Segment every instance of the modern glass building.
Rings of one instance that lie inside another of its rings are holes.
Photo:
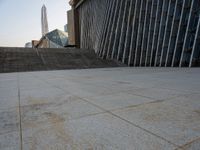
[[[63,32],[63,31],[56,29],[44,35],[37,44],[36,47],[39,48],[62,48],[67,46],[68,44],[68,36],[67,32]]]
[[[99,56],[106,59],[115,59],[131,66],[148,66],[171,67],[185,67],[200,66],[200,0],[71,0],[72,9],[69,17],[75,19],[69,23],[69,26],[73,26],[74,31],[74,35],[70,34],[69,38],[75,36],[75,43],[82,48],[94,49]]]

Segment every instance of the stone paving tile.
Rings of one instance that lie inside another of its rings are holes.
[[[20,146],[17,146],[13,147],[7,147],[0,149],[3,150],[20,150],[22,149],[18,147]]]
[[[130,84],[126,82],[120,81],[114,82],[111,80],[104,81],[103,79],[96,78],[98,79],[94,80],[93,80],[88,83],[88,80],[86,81],[82,79],[82,80],[86,82],[79,82],[79,78],[76,78],[70,81],[63,78],[55,78],[57,79],[52,79],[49,81],[47,81],[50,85],[58,87],[63,90],[74,95],[84,98],[90,97],[94,97],[104,95],[109,95],[115,93],[121,92],[129,90],[139,89],[139,87],[136,87],[135,84]]]
[[[14,89],[18,88],[18,83],[17,79],[13,79],[15,80],[11,79],[11,80],[0,80],[0,89],[4,88],[2,89],[8,89],[9,88],[10,89]],[[3,79],[3,78],[2,77],[2,79]]]
[[[19,111],[18,107],[14,108],[5,110],[2,111],[1,109],[0,114],[0,135],[3,134],[10,132],[17,131],[19,130],[19,113],[18,109]]]
[[[136,84],[128,81],[126,80],[113,80],[101,81],[105,79],[100,79],[102,80],[94,81],[91,83],[90,84],[103,87],[104,88],[111,90],[115,92],[121,92],[134,90],[143,88],[143,84],[142,86],[140,81],[140,84]],[[152,85],[151,86],[152,88]]]
[[[144,88],[155,86],[154,83],[149,82],[151,83],[146,82],[142,81],[145,80],[140,76],[133,75],[119,76],[115,75],[117,76],[100,77],[96,77],[93,79],[92,80],[86,79],[83,80],[83,79],[79,81],[78,79],[73,79],[72,81],[85,84],[90,84],[92,85],[104,87],[117,90],[127,90],[141,88],[146,87]]]
[[[184,91],[194,93],[199,93],[200,89],[200,81],[199,77],[188,77],[183,76],[183,74],[179,76],[180,75],[174,75],[180,78],[179,79],[175,78],[175,80],[173,79],[168,80],[164,81],[163,82],[158,84],[157,87],[158,88],[165,88],[179,91],[183,91],[184,93]],[[179,77],[181,76],[181,78]],[[163,76],[162,78],[164,78]]]
[[[27,82],[24,84],[22,86],[20,81],[20,90],[23,91],[21,90],[26,90],[41,89],[46,89],[51,88],[51,85],[48,84],[43,82],[39,82],[37,79],[37,81]]]
[[[116,109],[127,107],[131,107],[143,104],[143,103],[147,103],[155,101],[156,100],[144,97],[133,95],[120,92],[122,93],[118,93],[107,95],[98,96],[90,98],[87,98],[87,100],[107,110],[111,110]]]
[[[86,85],[74,83],[72,84],[70,85],[72,86],[67,87],[63,86],[59,86],[60,88],[69,93],[73,95],[81,97],[81,98],[94,97],[102,95],[107,95],[119,92],[114,89],[112,90],[113,89],[108,89],[104,87],[89,85],[86,84]]]
[[[3,150],[20,150],[20,136],[19,132],[8,132],[10,133],[0,134],[0,149]]]
[[[118,118],[115,117],[109,114],[101,114],[99,115],[86,117],[79,119],[68,121],[63,121],[63,119],[55,116],[49,119],[53,121],[49,126],[42,126],[37,128],[33,128],[28,130],[23,130],[24,138],[23,145],[24,143],[24,149],[32,149],[36,150],[47,149],[57,149],[62,150],[81,149],[85,150],[89,149],[110,150],[124,150],[122,149],[131,150],[140,150],[138,149],[147,150],[168,150],[175,149],[175,146],[161,139],[127,123]],[[55,119],[60,120],[59,124],[54,122]]]
[[[37,78],[33,77],[25,78],[21,79],[21,76],[19,81],[20,87],[20,89],[23,90],[30,90],[32,89],[45,88],[43,89],[51,87],[49,84],[48,84],[43,80],[41,80]]]
[[[180,96],[186,95],[187,94],[191,94],[191,92],[186,92],[174,90],[169,89],[153,88],[146,88],[142,89],[138,89],[131,91],[127,91],[127,93],[131,94],[140,95],[138,96],[143,96],[151,98],[155,100],[162,100],[174,98]]]
[[[200,94],[190,94],[192,95],[187,95],[178,97],[173,99],[173,100],[170,101],[171,104],[176,105],[187,108],[188,109],[190,109],[200,114]]]
[[[49,124],[52,122],[49,122],[49,118],[58,116],[64,120],[68,120],[75,119],[83,117],[90,115],[101,113],[103,112],[102,110],[74,96],[64,95],[60,97],[60,98],[50,102],[46,102],[42,103],[43,102],[38,99],[39,103],[35,103],[21,107],[21,112],[22,124],[23,128],[30,128],[34,126],[37,126],[41,124]],[[55,124],[56,122],[56,121],[60,121],[55,119]]]
[[[159,102],[146,104],[136,107],[118,110],[114,111],[113,113],[131,122],[136,125],[137,125],[158,135],[180,146],[198,137],[200,137],[200,117],[199,113],[191,109],[177,105],[175,105],[171,102],[174,100],[168,100],[170,101],[165,100],[167,101],[161,101]]]
[[[9,85],[8,87],[0,88],[0,99],[12,97],[18,97],[18,87],[17,86],[13,87],[12,85],[9,89]],[[5,84],[5,87],[7,83],[2,83]]]
[[[182,150],[199,150],[200,148],[200,138],[196,139],[198,140],[190,141],[190,142],[186,144],[181,147]]]
[[[17,80],[17,73],[1,73],[0,76],[0,82],[3,81],[10,81]]]
[[[0,101],[2,99],[6,99],[7,97],[7,99],[15,97],[18,98],[18,90],[16,89],[13,90],[9,89],[0,89]]]
[[[20,93],[21,105],[27,105],[35,103],[43,103],[55,100],[61,95],[63,95],[67,93],[68,92],[64,92],[64,91],[54,87],[51,87],[47,88],[42,88],[32,89],[24,90],[20,90]]]
[[[165,88],[173,90],[176,90],[194,93],[199,93],[200,89],[200,85],[194,85],[194,86],[188,83],[189,84],[179,84],[179,85],[174,83],[168,84],[169,83],[165,84],[164,84],[160,86],[156,86],[159,88]],[[198,82],[200,82],[199,80]]]
[[[72,77],[70,79],[65,77],[62,78],[56,78],[48,80],[49,79],[45,80],[52,85],[54,85],[58,86],[57,82],[58,83],[59,82],[60,83],[59,86],[62,87],[69,88],[67,87],[73,86],[71,87],[76,86],[82,86],[86,85],[90,86],[105,87],[105,84],[109,84],[111,82],[108,80],[105,81],[103,78],[96,78],[96,77],[93,79],[84,78]]]
[[[48,71],[0,74],[0,149],[5,150],[20,149],[19,131],[18,92],[18,81],[19,79],[20,93],[23,145],[25,150],[57,149],[61,150],[80,149],[127,149],[158,150],[162,149],[199,150],[200,126],[200,117],[199,113],[200,107],[199,97],[200,85],[200,79],[199,77],[200,69],[180,68],[113,68],[74,70]],[[106,110],[110,111],[104,112]]]
[[[11,108],[15,108],[13,107],[18,108],[19,106],[18,95],[16,98],[16,96],[14,97],[1,97],[0,100],[0,111],[7,110]]]

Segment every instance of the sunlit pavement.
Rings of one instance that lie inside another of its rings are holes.
[[[169,150],[173,149],[200,150],[200,69],[196,68],[127,68],[108,68],[106,69],[68,70],[58,71],[51,71],[19,73],[0,74],[0,150],[50,150],[113,150]]]

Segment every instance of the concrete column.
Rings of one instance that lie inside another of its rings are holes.
[[[154,55],[155,51],[155,48],[157,44],[158,36],[160,21],[161,14],[163,6],[163,2],[162,0],[158,0],[157,8],[156,19],[154,27],[153,41],[151,49],[151,53],[150,64],[149,66],[153,66],[152,65],[154,59],[155,53]]]
[[[74,13],[74,24],[75,28],[74,26],[75,36],[75,43],[76,47],[80,48],[80,38],[79,23],[79,14],[77,9],[73,9]]]
[[[156,0],[152,0],[151,12],[150,19],[150,24],[148,34],[147,46],[146,51],[146,52],[145,56],[146,54],[145,59],[145,68],[148,64],[148,56],[150,47],[151,33],[151,29],[152,29],[154,25],[153,16],[155,9],[154,5],[155,7],[156,5],[155,6]]]
[[[158,39],[156,50],[155,57],[156,58],[152,61],[154,61],[154,67],[155,67],[159,65],[158,62],[160,62],[159,60],[160,58],[162,45],[165,31],[166,25],[168,21],[168,15],[167,17],[169,9],[168,8],[169,8],[169,4],[171,0],[170,1],[166,0],[163,0],[163,5],[160,24],[159,28]],[[167,12],[166,10],[167,9]]]
[[[189,28],[191,20],[192,12],[194,5],[194,0],[192,0],[192,3],[190,8],[189,17],[187,22],[186,33],[184,39],[183,48],[182,49],[181,56],[179,64],[179,67],[183,67],[182,66],[183,55],[186,49],[186,42],[190,42],[188,41],[187,40],[187,39],[189,35],[188,35],[190,31],[189,32]]]
[[[117,22],[117,26],[115,31],[115,35],[114,42],[112,50],[112,59],[116,59],[117,58],[118,50],[119,42],[120,38],[120,34],[122,26],[123,14],[124,14],[125,4],[126,1],[122,0],[124,1],[121,1],[119,12],[118,20]]]
[[[186,0],[183,0],[183,4],[181,14],[180,21],[179,25],[178,32],[176,40],[175,47],[173,55],[171,67],[174,67],[175,63],[176,53],[177,52],[178,44],[180,37],[180,33],[184,31],[181,31],[181,27],[183,23],[183,18],[184,20],[183,16],[184,17],[183,13],[184,15],[185,3],[186,5]]]
[[[167,54],[165,62],[165,67],[170,66],[171,66],[173,54],[171,56],[171,52],[172,54],[175,46],[175,42],[177,38],[177,33],[179,28],[180,20],[179,20],[175,17],[178,16],[180,10],[180,14],[182,12],[182,8],[183,6],[182,2],[181,2],[178,0],[176,0],[175,9],[173,16],[172,26],[172,30],[170,34],[168,47],[167,52]]]
[[[124,48],[125,39],[126,35],[127,22],[128,18],[128,14],[130,7],[130,0],[126,0],[124,13],[123,16],[122,24],[122,28],[120,34],[121,32],[119,43],[118,49],[117,60],[122,61],[123,54]]]
[[[112,52],[112,47],[114,42],[115,34],[115,30],[117,26],[117,24],[119,12],[121,1],[122,0],[117,0],[117,5],[116,3],[117,7],[115,10],[112,24],[111,31],[111,36],[109,38],[108,42],[109,42],[108,46],[107,59],[111,58]]]
[[[156,25],[157,27],[159,23],[158,22],[159,4],[160,6],[161,2],[160,0],[157,0],[155,4],[154,3],[155,7],[153,9],[154,13],[153,11],[153,16],[152,20],[153,18],[153,23],[151,27],[149,46],[148,48],[149,50],[148,54],[147,58],[148,56],[147,60],[148,66],[151,66],[153,51],[153,49],[155,41],[156,29]]]
[[[106,10],[104,18],[102,23],[102,27],[100,33],[100,39],[98,43],[99,43],[98,46],[97,54],[100,55],[100,54],[102,50],[101,47],[102,49],[103,39],[104,33],[106,26],[105,25],[107,22],[108,17],[107,17],[109,13],[109,9],[110,7],[109,6],[111,5],[109,5],[111,1],[110,0],[106,0],[106,7],[105,5],[106,9]]]
[[[199,16],[197,28],[195,34],[195,38],[194,43],[192,48],[192,52],[190,58],[189,67],[192,67],[193,60],[195,55],[195,53],[198,53],[196,52],[200,53],[200,49],[199,51],[198,47],[200,43],[199,40],[200,42],[200,16]]]
[[[169,41],[169,37],[172,31],[173,27],[172,26],[172,22],[175,20],[172,20],[176,17],[175,16],[174,17],[175,13],[176,3],[174,7],[173,9],[173,6],[172,7],[174,1],[172,0],[170,0],[169,3],[167,14],[167,18],[165,26],[166,26],[165,29],[163,37],[164,35],[164,37],[161,48],[161,54],[159,66],[161,67],[164,62],[165,64],[164,59],[165,58],[167,51],[168,50],[164,48],[168,47]],[[172,10],[172,8],[173,10],[173,14],[172,17],[170,13]],[[176,2],[177,2],[176,0],[175,4]],[[165,44],[166,43],[168,44]]]
[[[122,62],[128,64],[129,53],[130,51],[130,47],[132,32],[134,30],[132,25],[133,25],[134,20],[136,11],[136,2],[138,1],[131,0],[129,12],[128,19],[128,24],[126,32],[126,36],[124,48],[123,59],[122,61],[124,61]]]
[[[109,39],[112,33],[111,33],[113,21],[114,19],[114,13],[117,8],[117,1],[114,0],[113,3],[111,10],[110,19],[109,18],[108,28],[105,36],[105,40],[103,48],[103,53],[102,58],[104,58],[105,59],[107,55],[108,47],[109,43]]]
[[[145,7],[146,2],[145,4],[145,0],[141,0],[140,10],[139,17],[139,25],[137,35],[136,45],[135,50],[134,65],[135,66],[137,66],[138,65],[137,60],[141,57],[138,57],[138,53],[140,53],[141,49],[140,43],[142,39],[143,28],[144,22],[143,24],[144,19],[142,14],[143,10],[143,4]],[[145,9],[144,11],[146,11]]]
[[[109,21],[111,14],[111,9],[113,5],[113,1],[111,1],[109,0],[108,7],[107,5],[108,9],[108,14],[106,16],[106,20],[104,25],[103,26],[105,27],[103,31],[102,37],[102,41],[100,47],[100,52],[99,56],[101,57],[103,54],[103,46],[105,42],[105,38],[108,28]]]
[[[136,0],[135,6],[136,8],[134,12],[134,17],[132,26],[133,28],[131,35],[132,34],[131,38],[130,49],[129,56],[128,65],[130,66],[134,64],[134,59],[135,49],[137,37],[138,28],[138,24],[137,20],[139,20],[139,17],[140,9],[136,9],[139,8],[140,8],[141,4],[141,1],[140,0]]]
[[[145,64],[145,57],[142,56],[145,55],[146,51],[145,48],[146,50],[146,39],[148,39],[149,29],[149,25],[150,15],[149,17],[148,13],[151,14],[151,10],[153,5],[153,0],[149,1],[147,0],[146,3],[145,10],[144,27],[143,31],[142,40],[141,49],[140,62],[139,66],[143,66],[143,61]],[[150,13],[149,11],[150,9]]]

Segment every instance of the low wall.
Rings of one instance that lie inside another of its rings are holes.
[[[103,60],[97,57],[94,51],[93,50],[81,49],[68,48],[64,49],[43,49],[21,48],[7,48],[4,47],[0,48],[0,73],[9,72],[34,71],[45,70],[49,70],[70,69],[78,69],[91,68],[110,67],[114,67],[119,66],[119,64],[113,61],[109,60]]]

